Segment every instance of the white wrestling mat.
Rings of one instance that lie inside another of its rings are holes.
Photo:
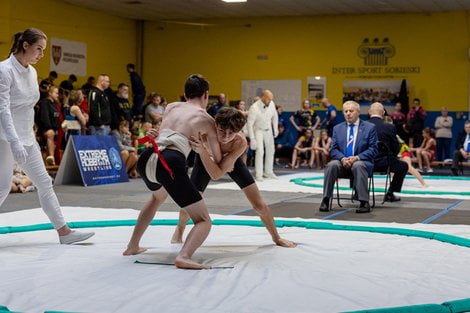
[[[194,256],[195,260],[213,266],[234,267],[227,269],[215,269],[199,271],[181,270],[169,265],[136,264],[134,261],[171,263],[181,246],[169,244],[174,226],[149,226],[141,245],[150,249],[142,255],[126,257],[121,255],[130,237],[133,226],[90,228],[97,234],[82,245],[64,246],[57,244],[57,236],[53,230],[0,234],[0,304],[18,312],[42,312],[49,310],[68,312],[241,312],[335,312],[431,303],[467,298],[470,294],[470,248],[429,239],[365,232],[309,229],[298,227],[279,228],[281,236],[299,243],[298,247],[290,249],[274,246],[266,230],[262,227],[214,225],[207,240]],[[71,208],[63,207],[64,215],[68,221],[111,221],[136,219],[139,211],[122,209]],[[470,239],[470,227],[465,225],[386,224],[382,223],[338,222],[333,224],[408,228],[449,234]],[[10,213],[0,214],[0,227],[48,223],[42,210],[34,209]],[[249,220],[260,220],[252,217],[212,215],[212,219]],[[158,212],[157,219],[177,219],[177,213]]]
[[[402,197],[444,198],[451,199],[470,199],[470,177],[434,176],[423,176],[429,187],[423,188],[419,182],[412,176],[408,175],[405,179],[401,193],[396,193]],[[295,174],[285,175],[278,175],[278,179],[264,179],[262,182],[256,181],[258,187],[261,191],[282,192],[295,192],[317,194],[322,194],[323,190],[323,173],[307,172],[300,172]],[[228,183],[209,184],[208,189],[235,190],[239,190],[239,187],[233,182],[226,182]],[[384,175],[374,175],[374,183],[376,192],[382,193],[385,188],[386,179]],[[339,186],[344,188],[349,187],[349,180],[345,179],[339,179]]]

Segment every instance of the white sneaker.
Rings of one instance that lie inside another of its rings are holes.
[[[270,173],[268,174],[264,174],[263,177],[270,179],[277,179],[277,177],[274,173]]]
[[[256,181],[260,181],[260,182],[264,180],[262,176],[258,176],[257,174],[256,179]]]
[[[433,173],[433,169],[432,168],[428,168],[430,169],[427,169],[426,173]]]
[[[62,236],[59,236],[60,242],[60,244],[72,244],[78,242],[83,241],[95,235],[95,233],[93,232],[81,232],[73,230],[70,234]]]

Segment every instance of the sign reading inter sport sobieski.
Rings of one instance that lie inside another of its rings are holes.
[[[386,75],[390,77],[397,76],[403,76],[403,74],[420,74],[420,66],[389,66],[389,60],[395,56],[396,51],[395,46],[391,44],[390,40],[386,38],[381,39],[377,38],[370,40],[366,37],[357,48],[357,56],[363,60],[363,66],[358,67],[350,66],[338,66],[332,67],[332,74],[353,75],[358,75],[381,76]]]

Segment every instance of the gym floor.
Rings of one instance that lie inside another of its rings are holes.
[[[345,220],[375,222],[393,222],[410,224],[417,223],[448,224],[457,224],[470,225],[470,200],[438,198],[431,195],[427,197],[404,197],[398,202],[382,204],[382,193],[376,194],[376,206],[371,213],[363,214],[358,214],[354,212],[358,204],[342,199],[342,208],[334,202],[332,211],[324,213],[318,210],[322,196],[318,192],[310,194],[303,192],[280,191],[261,191],[263,197],[272,210],[275,217],[283,218],[290,217],[313,218],[325,220]],[[139,210],[150,196],[149,192],[141,179],[134,179],[126,183],[87,187],[74,185],[62,186],[56,186],[55,190],[62,206],[96,207],[103,208],[129,208]],[[227,189],[212,189],[210,184],[204,195],[210,213],[229,215],[257,215],[240,191]],[[0,209],[0,213],[16,211],[40,207],[36,191],[23,194],[10,194]],[[164,211],[176,211],[180,208],[169,198],[159,210]],[[278,167],[274,170],[278,176],[302,172],[298,170],[292,170]],[[229,182],[230,178],[226,175],[217,182],[210,182],[214,185]],[[321,174],[321,171],[309,170],[304,168],[303,173]],[[456,181],[456,189],[463,184],[470,184],[470,181]]]

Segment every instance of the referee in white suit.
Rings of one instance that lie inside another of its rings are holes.
[[[265,90],[259,100],[252,104],[249,110],[247,124],[250,141],[250,146],[252,150],[256,150],[255,163],[256,180],[261,181],[265,178],[277,178],[273,171],[273,165],[275,149],[274,146],[274,139],[278,134],[278,117],[273,99],[273,95],[271,91]],[[264,172],[263,169],[263,157],[264,159]]]

